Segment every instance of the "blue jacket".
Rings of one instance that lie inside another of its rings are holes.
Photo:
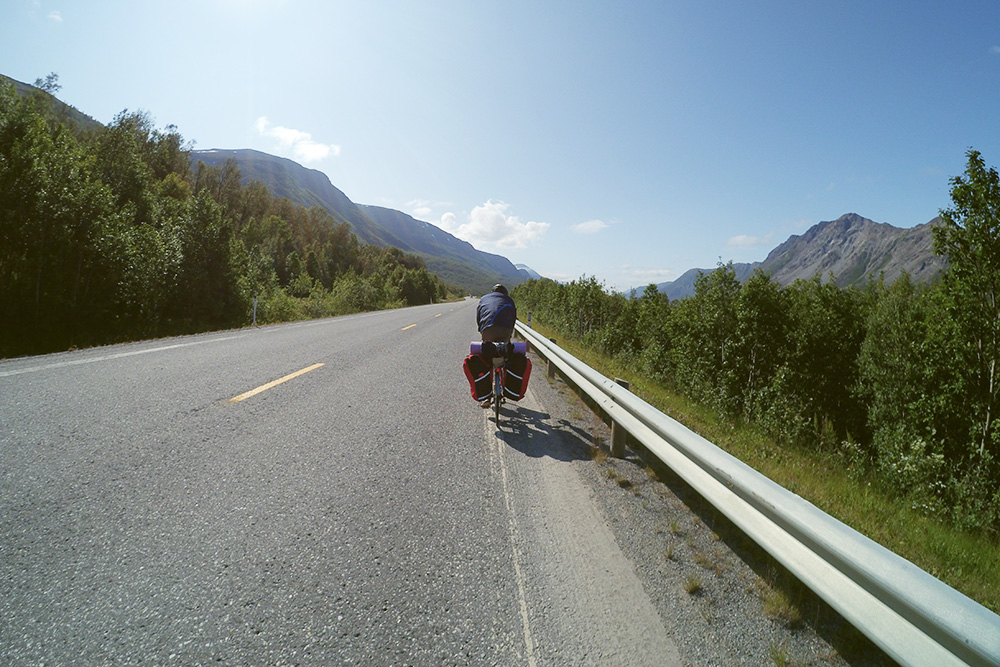
[[[478,329],[481,333],[486,327],[497,326],[513,328],[517,318],[516,307],[513,300],[509,296],[499,292],[493,292],[483,296],[480,300],[477,309],[477,319]]]

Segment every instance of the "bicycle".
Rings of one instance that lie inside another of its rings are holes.
[[[493,401],[493,405],[496,425],[500,429],[500,420],[501,404],[505,402],[508,391],[505,387],[506,365],[507,360],[514,354],[526,355],[528,347],[526,342],[507,343],[503,342],[475,341],[470,344],[470,352],[492,361],[491,382],[493,388],[491,397]],[[511,394],[512,400],[518,400],[519,396]]]

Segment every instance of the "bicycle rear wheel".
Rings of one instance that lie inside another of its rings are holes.
[[[494,367],[493,371],[494,387],[494,396],[493,400],[494,404],[495,419],[497,427],[500,428],[500,407],[503,395],[502,376],[502,366],[500,367]]]

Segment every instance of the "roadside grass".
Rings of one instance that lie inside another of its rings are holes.
[[[859,474],[849,474],[849,463],[839,454],[811,451],[804,447],[784,446],[767,437],[756,426],[737,423],[721,418],[717,412],[696,403],[644,377],[628,366],[598,353],[571,339],[535,324],[540,334],[557,338],[558,345],[607,377],[623,377],[630,381],[632,392],[674,419],[760,472],[876,542],[900,555],[994,612],[1000,611],[1000,545],[986,536],[961,531],[914,510],[910,499],[888,495],[873,479],[859,479]]]
[[[772,642],[769,647],[769,657],[775,667],[789,667],[795,663],[789,655],[788,652],[787,647],[783,644]]]
[[[607,460],[607,452],[597,444],[593,445],[590,445],[588,452],[590,458],[597,463],[602,464]]]
[[[765,615],[769,618],[783,622],[789,627],[795,627],[801,623],[802,617],[800,609],[788,597],[784,592],[770,586],[763,598],[763,610]]]

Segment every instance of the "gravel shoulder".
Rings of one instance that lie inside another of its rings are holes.
[[[588,486],[571,464],[586,448],[566,444],[561,424],[555,423],[530,392],[513,410],[506,408],[501,431],[491,419],[486,421],[487,441],[492,443],[494,476],[500,479],[510,526],[512,555],[518,586],[528,665],[603,665],[675,667],[683,664],[679,652],[629,560],[621,550]]]
[[[551,447],[561,450],[560,459],[573,470],[588,490],[593,506],[600,511],[623,556],[627,558],[669,637],[679,652],[682,665],[890,665],[894,662],[795,579],[638,443],[629,442],[625,459],[606,457],[611,430],[564,379],[546,377],[546,362],[534,354],[530,393],[553,428]]]

